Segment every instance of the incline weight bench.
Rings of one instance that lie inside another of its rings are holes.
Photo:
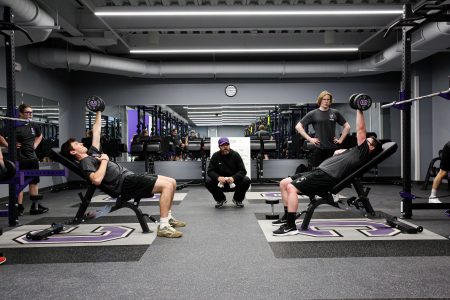
[[[299,230],[307,230],[315,209],[320,205],[327,204],[342,209],[350,209],[369,218],[385,218],[388,225],[397,228],[403,232],[408,233],[415,233],[420,232],[424,229],[420,226],[414,227],[397,220],[397,217],[380,212],[375,212],[369,200],[368,195],[370,191],[370,188],[365,188],[361,182],[361,177],[371,169],[395,153],[398,147],[396,143],[392,142],[387,142],[382,145],[382,152],[377,155],[364,165],[334,186],[326,195],[317,195],[323,198],[317,200],[310,196],[311,202],[308,206],[307,210],[302,212],[305,216]],[[357,197],[352,197],[345,200],[334,201],[332,194],[337,194],[351,183],[357,193]]]
[[[111,197],[116,199],[115,205],[111,208],[110,212],[112,212],[125,207],[134,211],[144,233],[148,233],[151,232],[146,221],[145,217],[148,217],[151,221],[156,222],[154,218],[146,214],[143,214],[139,207],[140,198],[135,198],[133,202],[127,202],[132,199],[118,194],[106,188],[102,185],[97,186],[88,181],[88,187],[84,196],[81,192],[78,194],[81,200],[81,203],[75,217],[70,224],[79,224],[84,222],[84,218],[86,211],[97,188]],[[77,161],[73,161],[61,155],[58,148],[53,148],[51,152],[53,160],[58,162],[81,177],[85,179],[83,172],[79,169],[79,165]]]

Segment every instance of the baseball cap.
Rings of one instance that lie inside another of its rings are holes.
[[[221,146],[225,144],[230,144],[229,139],[226,137],[221,137],[218,142],[219,146]]]

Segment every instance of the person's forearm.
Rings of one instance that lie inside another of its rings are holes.
[[[43,138],[42,134],[41,136],[40,136],[36,138],[35,138],[33,146],[34,149],[36,149],[41,142]]]
[[[309,141],[311,138],[306,132],[301,123],[298,123],[295,128],[305,139]]]
[[[94,122],[92,130],[92,146],[96,147],[99,151],[100,149],[100,144],[101,126],[101,112],[97,110],[96,115],[95,122]]]
[[[107,163],[109,161],[105,160],[102,160],[100,164],[100,166],[98,170],[92,174],[90,179],[94,185],[100,185],[106,173]]]
[[[343,129],[340,139],[339,140],[341,144],[345,139],[349,133],[351,128],[349,124],[347,123],[346,123]]]

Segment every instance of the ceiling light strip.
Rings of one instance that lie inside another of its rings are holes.
[[[252,11],[195,11],[166,11],[144,10],[137,11],[129,10],[124,10],[118,11],[103,9],[98,9],[94,12],[96,16],[153,16],[172,17],[183,16],[181,17],[190,16],[247,16],[321,16],[340,15],[344,16],[357,15],[398,15],[403,13],[403,11],[398,9],[376,10],[304,10],[300,11],[296,10]]]
[[[354,52],[358,51],[358,47],[338,48],[334,48],[327,47],[323,48],[269,48],[265,49],[257,48],[252,48],[244,49],[246,48],[214,49],[131,49],[129,53],[136,54],[193,54],[216,53],[299,53],[322,52]]]

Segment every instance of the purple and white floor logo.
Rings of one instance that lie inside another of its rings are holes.
[[[100,226],[95,229],[90,233],[94,234],[79,234],[81,235],[70,234],[80,227],[77,226],[70,229],[61,233],[51,236],[45,240],[35,241],[26,239],[26,234],[20,236],[14,239],[17,243],[24,244],[58,244],[81,243],[101,243],[124,238],[128,237],[135,229],[120,225],[110,225],[106,226]]]
[[[395,228],[389,227],[388,225],[374,221],[368,220],[319,220],[317,221],[311,220],[308,230],[301,230],[301,223],[297,224],[297,227],[299,231],[299,234],[308,236],[317,237],[342,237],[343,235],[338,232],[338,228],[352,228],[359,232],[368,237],[381,237],[394,236],[400,233],[401,231]]]

